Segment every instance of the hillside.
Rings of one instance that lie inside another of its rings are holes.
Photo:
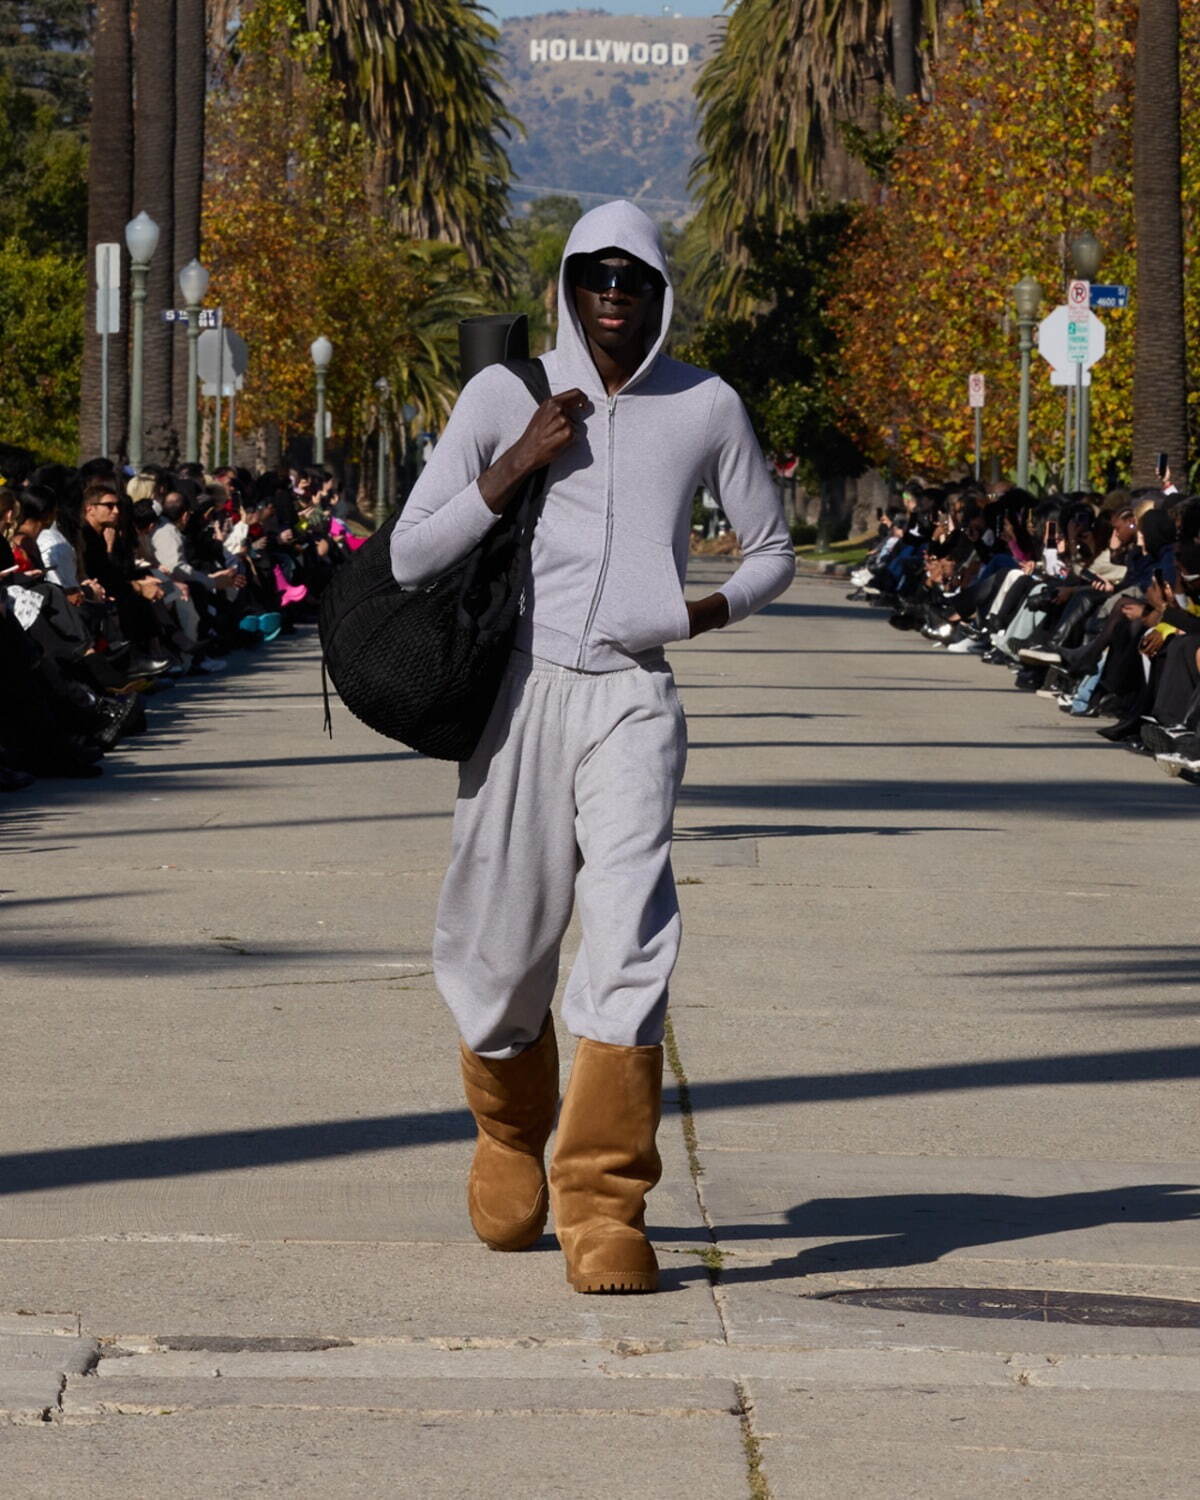
[[[513,198],[518,208],[547,189],[577,195],[588,208],[596,198],[623,196],[642,202],[657,217],[681,220],[689,214],[688,171],[696,153],[694,88],[701,66],[711,52],[718,19],[647,16],[613,16],[597,9],[553,12],[505,21],[502,31],[509,106],[525,125],[528,135],[509,144],[518,187]]]

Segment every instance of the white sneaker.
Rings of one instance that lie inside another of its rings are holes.
[[[1200,761],[1188,758],[1177,752],[1167,752],[1155,755],[1155,760],[1174,774],[1184,771],[1191,773],[1200,772]]]
[[[965,638],[946,647],[947,652],[951,654],[971,654],[982,655],[986,648],[981,642],[969,637]]]

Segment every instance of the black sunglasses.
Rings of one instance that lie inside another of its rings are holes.
[[[650,295],[658,290],[653,274],[647,267],[639,263],[621,266],[611,265],[596,259],[581,259],[572,265],[571,278],[574,285],[587,291],[599,294],[613,289],[634,297],[641,297]]]

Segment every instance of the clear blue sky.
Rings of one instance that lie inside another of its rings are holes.
[[[488,0],[488,6],[500,19],[541,14],[551,10],[602,9],[614,14],[659,15],[665,7],[650,0],[594,0],[593,4],[572,5],[569,0],[561,0],[556,4],[540,4],[535,0]],[[723,8],[721,0],[677,0],[667,8],[688,17],[701,17],[719,14]]]

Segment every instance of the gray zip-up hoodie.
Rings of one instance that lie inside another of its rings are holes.
[[[743,619],[781,593],[795,576],[795,558],[778,498],[743,404],[720,378],[661,354],[674,300],[660,237],[654,223],[632,203],[618,200],[591,211],[577,222],[566,245],[559,287],[559,340],[543,359],[553,392],[579,387],[591,401],[575,441],[550,465],[544,504],[533,536],[531,571],[516,643],[524,650],[560,665],[592,671],[610,670],[690,634],[682,587],[686,572],[693,496],[702,483],[718,497],[742,545],[743,563],[719,589],[728,599],[731,622]],[[520,438],[536,407],[519,377],[495,365],[468,382],[392,533],[391,556],[394,575],[403,587],[424,584],[460,560],[497,520],[479,493],[477,478]],[[566,276],[567,257],[616,247],[660,270],[667,283],[659,321],[641,367],[614,398],[607,395],[591,357]]]

